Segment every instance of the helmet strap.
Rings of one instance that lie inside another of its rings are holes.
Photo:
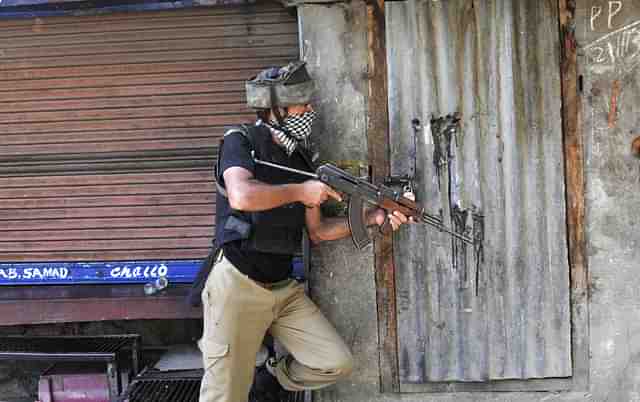
[[[274,116],[275,116],[277,121],[280,126],[282,126],[284,120],[277,105],[277,101],[275,91],[275,87],[271,85],[270,90],[270,97],[271,111]]]
[[[272,106],[272,110],[271,108],[272,113],[276,118],[277,121],[280,126],[283,126],[284,124],[284,119],[281,113],[280,112],[279,107],[275,106]]]

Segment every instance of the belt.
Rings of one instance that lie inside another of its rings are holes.
[[[266,283],[258,281],[252,279],[255,283],[264,288],[269,290],[273,290],[285,287],[291,283],[294,279],[290,278],[288,278],[283,280],[275,282],[270,283]]]
[[[222,247],[217,248],[214,255],[214,261],[215,263],[219,263],[223,258],[224,256]]]
[[[241,271],[236,267],[235,269],[239,271],[243,275],[254,282],[261,287],[266,289],[271,290],[277,289],[285,287],[291,283],[295,279],[289,278],[280,281],[268,283],[258,281],[253,279]],[[220,262],[224,256],[222,247],[219,248],[219,253],[216,257],[216,262]]]

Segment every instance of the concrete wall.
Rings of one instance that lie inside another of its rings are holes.
[[[610,400],[640,400],[640,233],[638,229],[640,221],[640,160],[632,155],[630,145],[634,137],[639,136],[640,79],[637,56],[640,52],[640,3],[632,1],[611,1],[584,0],[577,2],[580,12],[576,31],[580,48],[579,68],[582,75],[583,135],[585,142],[586,202],[587,212],[588,260],[591,277],[591,328],[592,384],[595,394],[602,395],[607,391],[612,396]]]
[[[365,161],[367,149],[365,138],[366,121],[367,75],[366,19],[364,13],[364,6],[356,7],[338,3],[331,5],[303,5],[298,8],[298,12],[301,29],[302,58],[307,61],[309,71],[316,81],[320,89],[313,103],[320,117],[314,128],[314,136],[312,140],[319,150],[321,159]]]
[[[631,1],[577,0],[576,32],[581,50],[579,60],[583,86],[583,119],[581,128],[585,144],[588,267],[591,276],[590,323],[590,386],[588,392],[526,393],[379,394],[378,348],[372,250],[356,254],[349,239],[315,248],[310,283],[313,297],[351,346],[356,358],[355,372],[348,380],[315,394],[316,402],[361,401],[618,401],[640,401],[640,280],[639,245],[640,161],[631,155],[630,142],[638,134],[638,106],[640,102],[640,85],[636,60],[640,45],[640,28],[630,25],[640,20],[640,5]],[[310,60],[314,75],[321,78],[322,118],[327,126],[342,134],[326,133],[319,140],[325,159],[366,159],[366,139],[361,122],[366,109],[366,82],[362,78],[363,64],[366,60],[366,16],[362,1],[348,4],[319,5],[307,4],[299,7],[305,56]],[[348,88],[350,102],[341,108],[335,94],[344,94]],[[334,77],[361,77],[346,88],[340,79]]]

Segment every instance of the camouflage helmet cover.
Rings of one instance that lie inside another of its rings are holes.
[[[263,70],[254,77],[250,78],[245,85],[247,101],[248,106],[255,109],[270,109],[276,106],[283,107],[298,104],[305,104],[310,103],[314,89],[314,84],[305,67],[306,63],[302,61],[297,61],[288,64],[282,67],[274,67]]]

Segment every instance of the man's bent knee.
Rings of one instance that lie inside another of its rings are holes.
[[[354,364],[354,360],[352,355],[349,351],[345,349],[344,351],[334,356],[325,363],[327,364],[323,367],[323,371],[327,374],[330,373],[334,374],[336,381],[343,378],[348,377],[353,371]]]
[[[353,355],[349,352],[342,355],[340,359],[336,361],[335,369],[338,374],[338,378],[342,378],[347,377],[353,372],[354,362]]]

